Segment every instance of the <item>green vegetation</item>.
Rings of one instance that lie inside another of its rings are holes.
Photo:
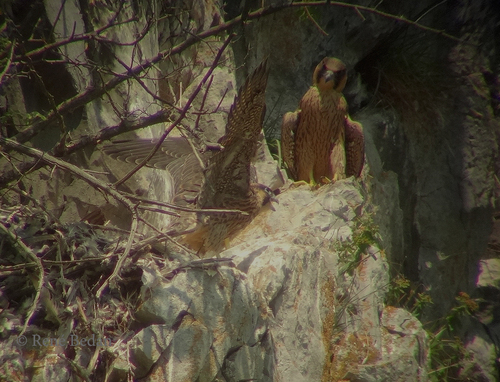
[[[381,248],[381,238],[378,230],[378,226],[373,221],[373,217],[369,214],[365,213],[353,220],[354,224],[352,228],[352,240],[346,241],[334,241],[334,249],[339,255],[340,264],[342,267],[340,273],[344,273],[346,272],[351,275],[353,270],[357,267],[362,260],[362,256],[370,246],[375,245]]]
[[[430,365],[429,377],[431,381],[456,381],[462,360],[466,359],[467,355],[464,345],[459,337],[460,325],[464,318],[471,315],[478,310],[478,303],[465,292],[461,292],[456,296],[454,305],[445,316],[435,321],[423,324],[429,339]],[[374,223],[371,215],[366,213],[354,220],[352,240],[342,241],[336,241],[332,244],[334,249],[338,252],[341,268],[339,272],[351,275],[363,260],[363,255],[370,246],[375,245],[381,248],[381,242],[377,227]],[[399,273],[394,277],[389,286],[386,297],[386,305],[393,306],[406,309],[416,317],[422,320],[423,312],[434,304],[431,297],[421,286],[411,282]],[[350,309],[350,298],[346,298],[342,303],[342,312]]]
[[[467,357],[466,351],[464,346],[458,335],[460,324],[464,317],[472,315],[478,308],[477,302],[464,292],[460,292],[455,299],[456,303],[454,307],[450,309],[447,315],[431,323],[423,323],[429,338],[430,362],[430,368],[429,377],[431,381],[453,381],[457,380],[457,374],[461,365],[461,361]],[[414,285],[402,275],[397,275],[391,283],[387,295],[387,305],[405,308],[420,319],[423,310],[433,304],[430,295],[424,292],[419,292],[419,287]]]

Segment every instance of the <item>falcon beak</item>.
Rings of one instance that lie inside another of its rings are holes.
[[[262,200],[262,206],[269,204],[270,208],[274,211],[275,211],[274,206],[273,208],[272,202],[280,203],[276,197],[276,194],[279,193],[279,190],[274,191],[270,188],[264,185],[260,184],[255,184],[256,187],[261,196]]]
[[[267,197],[267,203],[272,211],[276,211],[273,205],[273,202],[278,203],[279,205],[279,201],[276,197],[276,193],[269,188],[266,189]]]
[[[325,81],[325,82],[334,81],[335,83],[336,77],[336,73],[330,70],[328,70],[324,73],[323,77]]]
[[[272,203],[274,202],[278,204],[279,204],[279,200],[275,197],[270,197],[269,202],[270,209],[273,211],[277,211],[276,210],[273,205]]]

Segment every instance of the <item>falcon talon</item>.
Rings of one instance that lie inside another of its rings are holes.
[[[320,180],[320,183],[323,184],[328,184],[332,182],[332,181],[325,176],[322,176]]]
[[[312,189],[314,188],[315,184],[312,184],[304,180],[299,180],[301,181],[296,181],[291,184],[289,188],[297,188],[301,186],[308,186]]]

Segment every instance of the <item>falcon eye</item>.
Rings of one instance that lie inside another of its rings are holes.
[[[314,81],[315,81],[319,82],[321,78],[323,78],[328,70],[328,68],[326,64],[323,64],[318,71],[314,73],[316,77],[315,77]]]

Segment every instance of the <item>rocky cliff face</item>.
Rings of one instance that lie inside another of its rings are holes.
[[[292,187],[263,144],[256,164],[259,181],[281,190],[275,211],[265,210],[232,241],[220,259],[202,260],[168,242],[163,246],[146,238],[166,230],[173,217],[150,211],[139,215],[146,221],[122,266],[122,276],[102,296],[94,295],[116,265],[115,255],[123,253],[127,237],[101,230],[92,233],[73,223],[92,214],[94,221],[130,230],[133,213],[61,168],[32,172],[2,196],[2,239],[9,253],[5,265],[14,266],[0,277],[3,297],[2,332],[4,369],[21,380],[49,380],[60,369],[59,380],[86,373],[105,380],[203,380],[321,381],[436,380],[455,377],[465,380],[498,380],[498,257],[495,219],[498,191],[499,94],[498,7],[491,1],[484,1],[406,4],[365,1],[359,9],[332,4],[312,8],[290,7],[235,27],[237,35],[209,82],[202,86],[182,124],[214,143],[221,134],[236,91],[251,70],[267,57],[270,65],[265,133],[269,143],[278,137],[282,113],[293,110],[310,84],[313,68],[325,56],[339,57],[348,65],[349,77],[345,93],[354,119],[364,124],[367,164],[360,180],[347,179],[312,190],[307,186]],[[174,121],[207,71],[227,35],[224,31],[175,53],[192,36],[221,25],[243,9],[221,8],[214,2],[137,2],[129,4],[82,2],[11,4],[4,14],[16,24],[19,38],[60,42],[81,35],[86,37],[62,46],[31,65],[17,46],[13,54],[20,64],[2,73],[2,135],[19,139],[22,127],[44,123],[28,113],[49,114],[56,105],[127,75],[140,64],[146,68],[113,87],[56,118],[29,142],[44,150],[88,139],[92,144],[64,159],[80,166],[107,173],[95,175],[103,182],[113,182],[130,170],[99,153],[100,132],[128,128],[166,109],[164,122],[132,134],[142,137],[158,137]],[[24,334],[69,339],[71,335],[113,337],[113,346],[49,346],[40,351],[34,344],[24,349],[15,340],[28,318],[32,318]],[[171,196],[169,174],[159,170],[142,169],[122,189],[166,202]],[[44,262],[25,287],[15,290],[16,266],[41,257],[55,261],[83,261],[90,251],[93,257],[109,255],[98,267],[51,268]],[[468,354],[461,362],[458,374],[439,374],[436,357],[443,334],[460,337]],[[394,282],[404,278],[413,285],[408,299],[398,294]],[[448,321],[448,325],[425,328],[408,310],[418,313],[422,323]],[[8,156],[11,162],[2,162],[4,176],[20,163]],[[428,29],[384,14],[404,15]],[[464,316],[458,314],[457,298],[469,307]],[[50,212],[39,219],[29,214],[44,208]],[[432,304],[423,305],[417,296],[425,296]],[[32,40],[23,49],[38,48]],[[27,249],[16,244],[21,238]],[[65,62],[48,64],[47,59]]]

